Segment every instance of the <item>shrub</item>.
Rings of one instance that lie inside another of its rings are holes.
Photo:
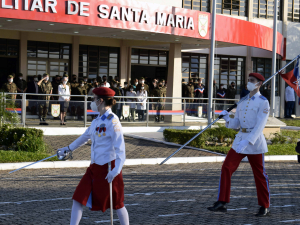
[[[1,92],[0,95],[0,128],[1,128],[5,125],[11,127],[16,127],[20,122],[20,118],[18,114],[14,109],[15,109],[15,103],[9,99],[5,96],[5,93]],[[14,112],[8,111],[5,109],[10,108],[14,110]],[[6,101],[5,99],[6,97]]]
[[[46,152],[47,148],[47,147],[43,139],[43,131],[38,129],[32,128],[10,128],[9,130],[8,126],[3,126],[0,131],[0,145],[4,146],[8,149],[19,151],[36,152]]]
[[[235,130],[226,128],[227,127],[220,126],[217,128],[208,129],[208,130],[204,132],[192,141],[189,145],[192,146],[202,148],[206,146],[205,143],[208,141],[226,142],[227,144],[231,145],[237,133]],[[183,144],[190,140],[193,137],[201,131],[199,130],[183,130],[169,129],[165,129],[163,133],[165,140],[169,142],[175,142],[173,143]]]

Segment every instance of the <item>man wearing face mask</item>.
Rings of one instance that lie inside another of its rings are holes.
[[[87,76],[83,76],[84,84],[85,89],[86,87],[87,94],[92,86],[91,83],[88,83],[88,79]]]
[[[220,88],[217,91],[217,97],[218,99],[222,99],[226,98],[226,89],[224,88],[224,84],[220,84]],[[220,100],[216,101],[216,102],[221,104],[217,104],[216,107],[217,110],[223,110],[225,105],[225,101]]]
[[[128,105],[130,106],[130,115],[128,117],[128,122],[130,122],[130,117],[135,123],[136,109],[136,105],[137,99],[135,98],[127,98]],[[134,89],[132,85],[130,85],[127,92],[126,91],[126,96],[128,96],[132,97],[136,96],[136,91],[135,93]]]
[[[231,99],[235,99],[236,91],[236,86],[235,82],[231,82],[231,84],[227,90],[226,93],[226,98]],[[234,104],[234,101],[228,101],[228,104]]]
[[[83,97],[73,97],[72,100],[77,101],[76,103],[75,110],[78,117],[78,120],[83,120],[84,107],[84,96],[88,94],[87,93],[83,79],[79,81],[79,86],[76,87],[74,95],[82,95]]]
[[[230,115],[225,109],[221,114],[226,122],[226,127],[233,129],[240,129],[233,143],[232,147],[228,153],[222,167],[219,188],[218,201],[213,206],[208,208],[209,210],[219,212],[227,212],[226,204],[230,202],[230,195],[231,177],[238,167],[241,161],[245,157],[247,156],[253,172],[257,191],[258,203],[260,207],[256,216],[265,216],[269,215],[270,198],[269,181],[264,165],[264,153],[268,152],[267,144],[263,134],[263,130],[267,122],[270,108],[268,100],[260,94],[259,89],[265,79],[261,74],[255,73],[249,74],[247,87],[250,92],[250,94],[244,97],[241,102],[237,107],[235,115]]]
[[[77,77],[74,73],[72,76],[72,81],[70,85],[71,85],[71,95],[75,95],[77,87],[79,86],[79,83],[77,81]],[[73,101],[75,99],[71,98],[70,97],[70,102],[71,114],[72,116],[76,116],[77,115],[76,112],[77,103]]]
[[[145,81],[144,77],[142,77],[139,79],[139,83],[136,88],[136,91],[139,91],[140,90],[142,85],[144,86],[144,90],[148,92],[146,93],[149,94],[149,87],[146,83],[145,85]]]
[[[7,79],[9,81],[3,85],[2,88],[4,92],[11,93],[17,93],[17,87],[15,83],[13,81],[13,76],[11,75],[9,75]],[[6,97],[13,99],[14,100],[16,99],[16,95],[10,95]]]
[[[26,93],[27,87],[27,83],[23,78],[23,74],[21,73],[18,74],[18,79],[16,79],[16,84],[18,93]],[[17,95],[17,99],[22,99],[22,95]]]
[[[164,116],[158,115],[160,114],[159,112],[160,110],[164,110],[164,105],[165,99],[162,97],[166,97],[165,93],[162,89],[162,82],[159,82],[158,87],[157,87],[153,90],[152,97],[160,97],[157,99],[158,98],[153,99],[153,106],[154,110],[157,110],[157,116],[155,118],[155,122],[159,122],[164,120]]]
[[[135,92],[138,85],[138,79],[134,79],[133,81],[133,85],[132,85],[134,89]]]
[[[49,103],[50,97],[49,95],[45,96],[46,95],[40,95],[39,98],[39,109],[40,125],[47,125],[49,124],[45,122],[45,118],[46,119],[49,107]],[[44,75],[43,73],[43,79],[42,79],[37,83],[39,87],[39,93],[42,94],[52,94],[53,88],[51,83],[49,80],[49,76],[46,72]]]

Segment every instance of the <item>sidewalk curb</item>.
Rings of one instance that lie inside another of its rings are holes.
[[[35,164],[24,169],[49,169],[72,168],[84,168],[89,167],[90,163],[89,159],[84,161],[63,161],[43,162]],[[174,157],[168,160],[165,164],[170,164],[191,163],[204,163],[219,162],[223,162],[226,156],[205,156],[203,157]],[[161,163],[165,158],[143,158],[139,159],[127,159],[124,164],[124,166],[149,165],[157,165]],[[297,161],[297,155],[276,155],[274,156],[265,156],[265,161]],[[14,170],[29,164],[33,162],[24,162],[20,163],[0,163],[0,170]],[[247,159],[242,161],[248,161]]]

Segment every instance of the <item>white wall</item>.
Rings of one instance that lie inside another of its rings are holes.
[[[160,0],[137,0],[140,1],[152,3],[154,3],[162,5],[173,6],[177,7],[182,8],[182,0],[162,0],[164,1]]]
[[[300,23],[292,22],[288,22],[287,28],[287,32],[286,55],[287,53],[286,59],[289,60],[290,60],[294,58],[298,55],[300,54]]]

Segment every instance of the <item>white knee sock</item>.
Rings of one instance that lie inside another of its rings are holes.
[[[72,208],[71,217],[70,225],[78,225],[81,219],[83,210],[83,205],[78,202],[74,200],[73,199],[73,204]]]
[[[117,212],[118,217],[121,225],[129,225],[129,217],[126,207],[125,209],[125,205],[123,208],[116,210]]]

